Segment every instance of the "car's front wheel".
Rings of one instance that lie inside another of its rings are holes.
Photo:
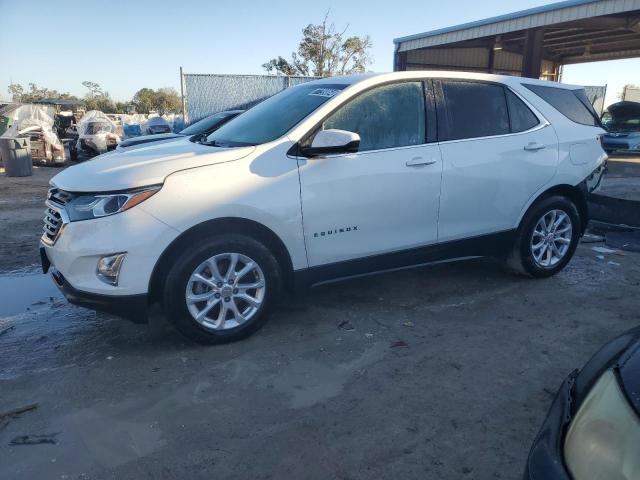
[[[545,198],[535,204],[527,213],[522,221],[517,233],[513,249],[508,260],[509,266],[518,273],[541,278],[551,276],[563,269],[571,259],[577,247],[582,229],[580,214],[574,203],[567,197],[554,195]]]
[[[273,304],[280,291],[280,269],[272,253],[262,244],[248,237],[237,235],[221,235],[208,240],[194,250],[188,249],[176,261],[167,276],[164,294],[164,308],[170,320],[180,332],[196,342],[208,344],[231,342],[245,337],[264,325],[269,307]]]

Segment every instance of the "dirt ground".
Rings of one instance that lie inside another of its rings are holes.
[[[37,402],[38,407],[0,426],[0,479],[284,479],[520,479],[529,447],[563,378],[586,361],[604,342],[639,324],[640,257],[638,253],[604,250],[597,238],[587,238],[565,271],[547,280],[529,280],[510,275],[497,263],[488,259],[409,270],[325,286],[287,302],[273,313],[265,328],[245,341],[218,347],[200,347],[182,339],[156,310],[149,325],[136,325],[115,317],[67,305],[43,274],[0,275],[0,324],[11,328],[0,336],[0,412]],[[5,272],[36,263],[42,204],[51,169],[38,169],[32,180],[0,178],[0,216],[2,220],[0,270]],[[24,435],[37,435],[38,444],[11,446],[11,442]],[[19,259],[13,252],[19,245],[25,250]]]
[[[7,271],[26,268],[39,262],[38,244],[42,233],[46,194],[50,179],[61,170],[60,168],[40,167],[34,167],[34,175],[30,177],[6,177],[0,167],[0,271]]]

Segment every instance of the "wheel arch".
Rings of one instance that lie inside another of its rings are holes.
[[[167,246],[159,258],[154,267],[149,283],[149,304],[154,303],[160,299],[162,294],[163,281],[172,265],[171,260],[177,256],[182,246],[203,236],[215,234],[238,234],[245,235],[261,242],[273,253],[281,268],[285,287],[290,288],[293,283],[293,266],[290,254],[284,243],[278,235],[269,228],[258,222],[244,218],[236,217],[226,217],[206,221],[194,226],[183,232]]]
[[[581,188],[581,185],[573,186],[569,184],[560,184],[549,188],[541,193],[531,202],[529,204],[520,217],[518,225],[520,225],[528,212],[534,205],[543,199],[553,195],[560,195],[569,198],[576,206],[580,215],[581,231],[581,235],[585,232],[589,218],[588,205],[584,189]]]

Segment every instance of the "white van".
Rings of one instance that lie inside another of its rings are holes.
[[[588,221],[586,195],[599,185],[606,158],[599,139],[604,132],[582,88],[524,78],[466,73],[418,71],[329,78],[292,87],[247,110],[199,143],[184,139],[123,152],[112,152],[59,173],[50,183],[41,253],[45,270],[52,266],[54,279],[71,302],[144,320],[148,304],[161,302],[169,319],[187,336],[204,344],[235,340],[258,329],[283,288],[299,288],[343,278],[440,261],[490,255],[503,257],[518,271],[533,277],[547,277],[560,271],[571,258]]]

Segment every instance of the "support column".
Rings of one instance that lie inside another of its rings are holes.
[[[407,53],[406,51],[402,52],[396,51],[394,53],[394,71],[406,71],[407,69]]]
[[[488,73],[494,73],[495,52],[493,47],[489,47],[488,52],[488,66],[487,64]]]
[[[543,50],[544,30],[537,28],[527,30],[525,36],[524,52],[521,72],[523,77],[539,79],[541,72],[541,65],[543,57]]]

